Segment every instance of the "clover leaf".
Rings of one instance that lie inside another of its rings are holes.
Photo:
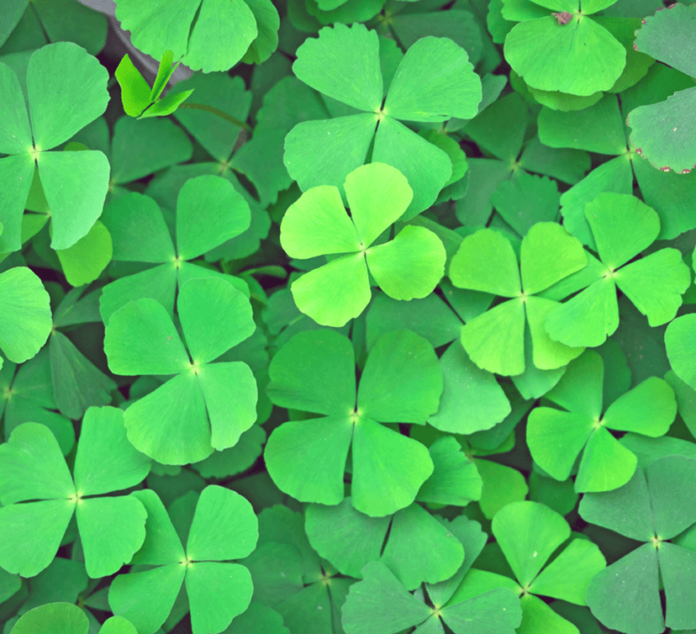
[[[454,117],[469,119],[475,115],[482,97],[481,82],[469,61],[466,51],[447,38],[423,37],[411,46],[401,61],[385,96],[384,78],[380,65],[380,46],[377,34],[357,23],[350,27],[337,23],[333,28],[322,28],[317,39],[308,39],[298,48],[293,70],[297,77],[315,90],[361,112],[331,119],[302,122],[291,130],[285,141],[285,166],[303,191],[317,186],[332,185],[341,189],[348,174],[367,161],[369,150],[374,140],[371,161],[392,165],[405,175],[414,192],[403,219],[411,218],[431,205],[452,175],[452,164],[447,154],[399,122],[442,122]]]
[[[638,463],[636,456],[617,441],[609,431],[633,432],[655,438],[666,434],[676,415],[677,405],[673,390],[665,380],[654,376],[646,379],[605,408],[603,402],[604,364],[599,354],[593,351],[586,351],[581,357],[571,363],[557,386],[544,397],[564,409],[537,407],[528,415],[527,440],[534,461],[554,478],[561,481],[567,480],[578,457],[582,454],[575,483],[576,492],[593,492],[608,491],[623,486],[631,479]]]
[[[582,348],[572,348],[550,340],[544,329],[544,323],[549,312],[555,308],[556,302],[536,296],[559,281],[584,268],[588,262],[581,244],[560,225],[548,222],[534,224],[523,239],[519,266],[511,243],[504,235],[492,229],[482,229],[464,239],[451,263],[449,275],[455,287],[491,293],[509,299],[468,322],[462,329],[461,341],[471,360],[483,369],[503,375],[518,375],[525,372],[525,328],[527,323],[531,331],[534,366],[544,370],[560,368],[581,354]]]
[[[19,618],[11,630],[11,634],[88,634],[91,624],[85,612],[78,606],[63,602],[52,602],[34,608]],[[114,616],[106,620],[99,630],[99,634],[138,634],[137,630],[128,620],[118,616]]]
[[[454,597],[465,598],[493,588],[510,588],[521,597],[523,631],[532,634],[541,634],[550,631],[566,634],[578,634],[579,630],[568,621],[553,611],[539,596],[550,597],[583,606],[588,586],[596,575],[605,569],[606,563],[604,556],[596,545],[587,539],[572,537],[569,524],[562,516],[543,504],[529,501],[511,503],[499,511],[493,519],[492,531],[515,581],[506,576],[486,570],[471,569]]]
[[[639,82],[646,74],[655,61],[649,56],[636,50],[633,45],[635,37],[634,33],[640,28],[641,19],[635,16],[642,15],[651,9],[636,8],[635,4],[631,5],[630,13],[621,14],[621,3],[612,6],[608,11],[618,11],[611,16],[606,11],[601,15],[594,15],[592,20],[605,29],[623,46],[626,53],[626,63],[621,74],[607,92],[616,93],[622,92]],[[602,98],[605,93],[598,91],[588,96],[580,96],[557,91],[551,91],[539,90],[526,84],[523,79],[510,75],[522,85],[516,88],[522,92],[528,92],[529,97],[548,108],[565,112],[582,110],[595,104]],[[512,27],[513,23],[505,22]]]
[[[106,324],[114,312],[126,305],[129,301],[150,298],[157,300],[164,306],[169,314],[173,314],[175,290],[191,278],[220,275],[218,273],[189,263],[229,239],[238,236],[250,226],[250,207],[229,181],[218,176],[206,175],[187,180],[178,195],[176,214],[176,248],[161,210],[151,198],[137,193],[131,193],[110,203],[105,208],[102,220],[111,233],[113,241],[113,261],[142,262],[156,265],[136,274],[123,277],[105,286],[100,301],[100,311]],[[244,283],[228,276],[224,277],[244,289]],[[138,241],[133,241],[133,236],[139,236]]]
[[[421,486],[433,472],[433,463],[426,448],[419,443],[380,423],[409,423],[424,424],[428,416],[437,409],[442,387],[442,376],[435,353],[427,341],[408,331],[397,331],[385,334],[370,351],[356,391],[354,349],[349,339],[332,331],[323,329],[298,333],[279,350],[271,363],[268,393],[275,405],[323,415],[324,417],[285,423],[273,431],[266,446],[265,459],[269,473],[279,488],[301,501],[332,505],[340,504],[344,497],[344,475],[348,453],[352,446],[352,501],[355,508],[373,518],[391,514],[413,503]]]
[[[510,412],[510,404],[507,396],[493,375],[477,367],[469,358],[459,342],[450,343],[459,338],[462,325],[460,317],[437,294],[432,294],[423,299],[404,302],[392,299],[384,293],[376,293],[372,300],[365,319],[367,349],[371,348],[375,341],[383,334],[394,330],[407,329],[427,339],[435,348],[451,343],[440,357],[440,363],[443,374],[443,392],[438,411],[428,418],[428,423],[440,430],[453,433],[468,434],[491,428],[502,421]]]
[[[15,267],[0,274],[0,349],[12,362],[21,363],[35,356],[46,341],[51,331],[52,320],[49,296],[38,276],[27,267]]]
[[[487,537],[479,523],[460,516],[452,521],[443,521],[449,532],[465,547],[465,558],[457,572],[447,580],[434,584],[426,583],[412,595],[408,595],[400,581],[380,562],[379,568],[371,563],[363,568],[365,584],[351,593],[343,611],[343,624],[346,632],[400,631],[400,626],[404,626],[402,609],[404,605],[401,601],[381,600],[383,596],[381,589],[376,595],[380,597],[380,602],[376,607],[364,592],[373,586],[375,576],[386,583],[380,585],[389,594],[398,588],[401,597],[412,597],[422,603],[416,610],[416,601],[407,600],[413,607],[411,624],[424,623],[416,631],[443,631],[442,621],[455,632],[498,632],[507,630],[502,628],[519,626],[522,615],[518,601],[508,589],[495,590],[484,599],[479,597],[489,591],[485,589],[478,595],[461,597],[458,592],[464,579],[484,547]],[[379,608],[380,615],[372,613]]]
[[[659,235],[660,223],[657,213],[636,197],[608,192],[597,195],[594,201],[585,206],[585,215],[593,235],[600,261],[590,258],[591,266],[564,283],[573,285],[577,279],[579,288],[589,287],[566,302],[550,311],[544,326],[550,338],[570,346],[599,346],[618,329],[619,323],[617,288],[621,290],[641,313],[647,316],[651,327],[662,325],[674,319],[682,301],[681,297],[691,283],[690,275],[679,250],[672,248],[662,249],[635,261],[630,261],[652,244]]]
[[[696,572],[696,553],[670,541],[696,522],[695,487],[696,461],[680,456],[668,456],[654,461],[644,469],[639,468],[628,483],[615,491],[589,494],[583,497],[579,507],[580,515],[588,522],[611,530],[643,544],[596,575],[590,584],[587,593],[587,602],[594,616],[609,628],[632,633],[659,634],[667,627],[687,630],[696,627],[696,604],[693,585],[688,581]],[[660,597],[660,586],[665,591],[666,611],[664,615]]]
[[[343,574],[357,578],[361,578],[361,570],[367,563],[378,560],[385,564],[409,590],[414,590],[424,582],[435,584],[451,578],[461,567],[465,552],[448,522],[444,522],[429,514],[420,506],[415,503],[390,516],[373,518],[358,512],[348,496],[338,506],[311,505],[306,508],[305,530],[312,547]],[[442,437],[429,447],[435,470],[418,492],[417,501],[430,504],[463,506],[481,497],[482,482],[474,463],[465,456],[456,440],[451,437]],[[336,539],[336,527],[340,527],[342,538]],[[412,538],[418,534],[418,541]]]
[[[357,511],[353,506],[350,498],[345,498],[338,506],[309,505],[306,512],[306,531],[311,545],[340,572],[351,577],[361,578],[364,566],[373,561],[379,561],[389,568],[409,591],[413,591],[423,583],[437,583],[451,578],[463,564],[465,551],[462,545],[447,527],[416,503],[390,516],[371,518]],[[341,537],[337,538],[337,530],[341,530]]]
[[[643,156],[655,167],[664,171],[672,170],[679,174],[687,174],[696,168],[696,126],[691,115],[696,105],[696,88],[689,88],[682,91],[676,92],[665,101],[638,107],[629,113],[627,123],[633,129],[630,138],[633,145],[640,148]],[[644,25],[637,33],[635,48],[692,77],[696,77],[696,54],[692,45],[696,32],[696,7],[677,3],[669,6],[670,11],[657,13],[643,20]]]
[[[594,251],[596,246],[584,212],[586,204],[592,202],[600,193],[611,192],[629,195],[633,193],[633,181],[637,181],[644,202],[655,210],[660,218],[659,239],[672,239],[696,226],[696,219],[689,211],[690,200],[696,195],[696,175],[681,177],[677,174],[653,169],[641,155],[643,150],[627,143],[628,129],[625,123],[625,116],[632,107],[653,103],[683,87],[688,78],[661,65],[656,65],[631,93],[623,92],[621,105],[616,95],[606,95],[593,106],[577,112],[562,112],[543,107],[538,117],[539,137],[544,144],[557,148],[573,148],[616,157],[600,165],[561,196],[562,213],[566,229]]]
[[[380,562],[372,562],[362,569],[363,580],[352,586],[344,607],[342,623],[347,634],[398,634],[420,625],[417,631],[443,631],[440,620],[448,626],[454,634],[467,634],[474,632],[485,634],[513,634],[520,624],[522,616],[518,600],[508,588],[499,588],[460,602],[453,602],[441,607],[429,607],[424,601],[409,593],[389,569]]]
[[[70,520],[75,514],[80,535],[88,576],[97,578],[112,574],[121,568],[141,546],[145,537],[146,511],[140,502],[131,496],[104,497],[105,494],[135,486],[147,476],[151,462],[129,444],[123,422],[123,412],[114,408],[90,408],[83,419],[72,476],[56,440],[48,427],[35,423],[25,423],[14,429],[7,442],[0,446],[0,500],[4,505],[0,510],[0,565],[7,570],[28,577],[33,577],[47,567],[54,558]]]
[[[306,259],[326,255],[343,255],[307,273],[292,284],[291,289],[297,307],[321,325],[340,327],[363,312],[371,297],[369,272],[387,295],[400,300],[423,298],[432,292],[444,273],[446,252],[439,238],[432,232],[422,227],[407,225],[392,240],[383,244],[373,245],[379,236],[401,217],[412,199],[412,191],[406,179],[397,169],[383,163],[372,163],[356,169],[346,176],[345,189],[352,215],[347,215],[338,189],[330,185],[311,188],[289,207],[281,223],[281,246],[291,258]]]
[[[151,490],[136,491],[132,494],[147,510],[147,536],[141,548],[133,557],[133,563],[148,566],[147,570],[117,576],[109,590],[109,604],[114,613],[127,619],[134,624],[140,634],[155,634],[164,623],[184,585],[190,609],[193,634],[217,634],[227,628],[235,617],[245,611],[251,601],[253,586],[249,570],[244,566],[230,561],[244,558],[254,550],[258,539],[258,521],[249,502],[237,493],[221,486],[211,485],[204,488],[197,501],[184,546],[160,498]]]
[[[573,95],[588,96],[597,92],[611,89],[622,73],[626,64],[626,51],[620,42],[605,28],[589,16],[614,4],[615,0],[538,0],[532,4],[509,0],[503,0],[503,17],[507,20],[519,22],[505,37],[504,55],[510,65],[531,87],[545,91],[559,91]]]
[[[679,317],[670,323],[666,330],[664,338],[667,356],[674,372],[685,384],[696,390],[696,364],[694,358],[694,351],[696,347],[696,315],[685,315]]]
[[[157,301],[147,298],[131,302],[113,314],[107,326],[104,346],[110,368],[114,373],[124,375],[176,375],[146,396],[131,404],[125,412],[125,423],[129,439],[136,448],[161,463],[179,465],[200,461],[215,451],[234,446],[242,433],[251,427],[256,419],[257,388],[255,379],[248,365],[240,361],[211,363],[250,336],[256,328],[249,299],[242,293],[222,278],[196,278],[183,284],[178,297],[177,308],[188,351],[165,308]]]
[[[45,46],[31,54],[26,73],[26,86],[29,108],[28,112],[18,76],[6,64],[0,63],[0,91],[4,95],[0,110],[0,120],[4,123],[0,133],[0,152],[11,155],[0,160],[0,183],[7,191],[0,214],[4,230],[0,236],[0,252],[15,251],[21,248],[22,217],[36,165],[51,212],[53,233],[51,245],[55,249],[66,249],[86,235],[101,213],[107,191],[109,176],[109,162],[100,151],[62,152],[48,152],[63,143],[105,111],[109,98],[106,87],[108,74],[98,61],[79,46],[68,41]]]
[[[191,69],[205,72],[226,71],[240,61],[259,63],[268,58],[278,45],[279,16],[273,4],[267,0],[236,0],[228,2],[219,2],[215,0],[186,0],[182,2],[167,0],[144,4],[138,0],[117,0],[116,16],[124,29],[130,31],[133,44],[140,50],[160,60],[168,49],[172,51],[174,59],[180,60]]]
[[[262,240],[268,236],[271,220],[268,213],[245,188],[232,170],[215,162],[204,162],[173,166],[153,179],[145,190],[145,194],[151,197],[165,210],[175,209],[177,205],[177,197],[187,181],[202,175],[212,175],[219,176],[231,183],[236,191],[240,194],[249,206],[251,214],[250,224],[247,230],[236,237],[229,239],[205,254],[205,260],[210,263],[222,260],[234,260],[246,258],[258,251]]]

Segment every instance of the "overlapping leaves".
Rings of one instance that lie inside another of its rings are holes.
[[[291,258],[305,259],[326,255],[342,255],[326,264],[307,273],[292,284],[291,289],[298,308],[321,325],[339,327],[362,313],[371,299],[370,274],[386,294],[396,299],[407,300],[424,297],[431,293],[444,273],[446,252],[438,237],[432,232],[422,227],[408,225],[399,231],[393,240],[382,244],[374,244],[402,215],[412,199],[412,191],[403,175],[392,167],[377,162],[357,168],[346,177],[345,190],[351,212],[350,218],[345,212],[339,190],[332,186],[315,187],[305,192],[286,212],[281,223],[281,245]]]

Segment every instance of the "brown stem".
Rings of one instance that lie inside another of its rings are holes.
[[[252,133],[252,128],[246,123],[214,107],[202,104],[186,102],[179,105],[179,108],[184,108],[200,110],[212,113],[235,125],[236,125]]]

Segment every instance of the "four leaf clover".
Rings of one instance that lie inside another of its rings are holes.
[[[571,363],[557,386],[544,397],[562,408],[538,407],[530,412],[527,428],[527,440],[531,454],[537,464],[557,480],[567,480],[578,457],[582,453],[575,485],[576,492],[597,492],[615,489],[627,483],[632,477],[637,465],[637,457],[615,439],[609,431],[632,432],[655,438],[666,434],[677,413],[677,405],[673,390],[665,380],[657,377],[650,377],[620,397],[604,409],[603,402],[604,362],[597,352],[588,350],[579,358]]]
[[[370,351],[356,391],[354,348],[349,339],[333,331],[323,329],[299,333],[280,349],[271,363],[268,393],[274,404],[324,416],[320,418],[287,422],[274,430],[266,446],[265,457],[267,468],[277,486],[300,501],[336,505],[344,499],[344,474],[349,451],[352,447],[352,501],[355,508],[371,517],[387,516],[409,505],[416,499],[419,489],[433,472],[433,461],[424,445],[381,423],[409,423],[424,424],[428,416],[436,411],[442,389],[442,374],[433,348],[427,341],[409,331],[395,331],[382,336]]]
[[[543,504],[530,501],[509,503],[493,517],[492,531],[515,580],[497,573],[474,569],[470,571],[455,595],[460,600],[494,588],[509,588],[519,594],[523,613],[521,630],[532,634],[544,634],[550,631],[568,634],[579,634],[577,628],[553,611],[538,595],[559,599],[578,605],[585,605],[585,595],[593,577],[605,569],[606,563],[604,556],[596,545],[587,539],[572,537],[569,524],[562,516]],[[550,559],[559,548],[556,558]]]
[[[48,427],[35,423],[25,423],[15,428],[7,442],[0,446],[0,500],[4,506],[0,510],[0,565],[6,570],[27,577],[35,576],[52,563],[71,518],[76,515],[88,575],[94,579],[116,573],[141,546],[145,538],[146,511],[138,499],[132,496],[105,497],[104,494],[129,488],[141,482],[150,471],[150,460],[135,449],[128,440],[123,422],[123,414],[118,408],[90,408],[84,416],[72,476],[57,442]]]
[[[187,180],[178,194],[176,216],[176,248],[161,210],[151,198],[137,193],[130,193],[110,203],[104,210],[103,221],[112,235],[115,261],[151,263],[157,265],[139,273],[121,278],[105,286],[100,299],[100,311],[106,324],[113,313],[132,301],[147,297],[158,300],[172,315],[176,288],[192,278],[221,276],[218,272],[191,264],[189,260],[197,258],[230,239],[240,235],[250,226],[250,212],[248,204],[229,181],[218,176],[206,175]],[[234,278],[227,276],[223,278],[234,282]]]
[[[493,589],[478,596],[454,601],[442,607],[431,607],[408,592],[390,570],[380,562],[374,562],[365,566],[362,572],[363,580],[352,587],[343,610],[343,624],[347,634],[397,634],[413,626],[422,625],[417,631],[443,631],[441,620],[456,634],[467,634],[471,631],[501,634],[513,634],[522,621],[519,601],[508,588]]]
[[[176,375],[149,394],[131,404],[125,412],[125,423],[129,439],[137,449],[163,464],[180,465],[203,460],[215,451],[234,446],[242,433],[251,427],[256,419],[257,386],[253,373],[246,363],[238,361],[211,363],[251,336],[256,327],[248,298],[222,277],[192,279],[181,286],[177,303],[178,314],[188,351],[185,347],[174,323],[162,304],[149,298],[132,301],[112,315],[106,329],[104,346],[110,369],[118,375]]]
[[[606,192],[601,194],[585,207],[585,215],[592,230],[600,261],[590,256],[590,266],[561,283],[563,292],[589,286],[585,290],[551,311],[546,318],[545,329],[552,340],[571,346],[599,346],[619,327],[619,311],[617,297],[617,286],[642,314],[647,315],[650,326],[659,326],[673,320],[682,302],[682,296],[691,283],[690,273],[678,249],[670,248],[662,249],[633,262],[629,262],[650,246],[660,234],[660,222],[657,213],[634,196]]]
[[[307,39],[298,49],[293,71],[300,80],[321,93],[344,104],[336,118],[298,123],[287,136],[285,143],[285,164],[289,173],[303,191],[316,186],[332,185],[341,189],[349,173],[366,162],[374,141],[371,161],[392,165],[404,174],[413,192],[405,217],[410,218],[432,205],[452,174],[452,163],[446,153],[414,132],[400,121],[424,123],[442,122],[454,117],[469,119],[475,116],[482,97],[481,81],[474,72],[466,51],[447,38],[423,37],[410,47],[401,60],[390,82],[386,82],[380,64],[380,45],[377,33],[358,23],[348,27],[340,23],[320,30],[318,39]]]
[[[11,155],[0,160],[0,185],[4,191],[0,208],[0,221],[5,226],[0,238],[0,252],[16,251],[21,248],[22,217],[34,176],[36,165],[51,212],[53,234],[51,244],[53,249],[66,249],[86,235],[101,213],[107,192],[110,167],[106,156],[100,151],[49,151],[62,144],[105,111],[109,98],[107,90],[108,72],[97,60],[80,47],[70,42],[61,42],[45,46],[31,54],[26,73],[26,82],[29,113],[17,74],[6,65],[0,62],[0,93],[4,96],[0,105],[0,152]]]
[[[461,341],[471,360],[483,369],[503,375],[519,375],[525,372],[525,329],[527,323],[531,332],[534,365],[541,370],[557,369],[564,366],[582,353],[583,347],[572,347],[550,340],[544,326],[547,315],[558,305],[554,301],[538,296],[543,291],[587,266],[587,259],[581,244],[560,225],[549,222],[540,222],[531,227],[522,241],[519,265],[512,245],[505,235],[493,229],[482,229],[464,239],[451,262],[449,276],[456,287],[489,293],[509,299],[466,323],[462,328]]]
[[[147,538],[132,559],[135,566],[148,566],[147,570],[132,570],[128,575],[119,575],[110,586],[108,600],[113,613],[125,618],[135,625],[139,634],[155,634],[169,615],[181,589],[185,585],[191,616],[193,634],[217,634],[227,628],[235,617],[245,611],[251,601],[253,590],[251,574],[245,566],[230,561],[244,558],[254,550],[258,539],[258,521],[249,502],[236,492],[213,484],[203,489],[197,502],[186,541],[185,548],[160,498],[151,490],[136,491],[131,495],[147,509]]]
[[[587,589],[587,603],[595,616],[610,629],[643,634],[660,634],[667,627],[677,630],[696,629],[696,595],[692,581],[696,573],[696,553],[671,541],[696,522],[696,461],[682,456],[670,455],[654,461],[645,468],[638,468],[628,483],[614,491],[586,494],[580,503],[579,512],[585,521],[611,530],[643,544],[596,575]],[[660,596],[661,586],[666,594],[666,612],[664,616]]]
[[[307,273],[292,284],[291,289],[297,307],[320,325],[340,327],[361,314],[371,299],[369,273],[385,293],[394,299],[405,300],[425,297],[432,292],[444,273],[446,253],[441,241],[434,233],[423,227],[407,225],[397,233],[394,239],[382,244],[374,244],[383,233],[402,216],[412,198],[412,191],[406,179],[396,168],[380,163],[372,163],[356,169],[346,177],[345,191],[352,215],[347,215],[338,189],[330,185],[310,188],[287,210],[281,224],[281,245],[291,258],[306,259],[324,255],[343,255]]]

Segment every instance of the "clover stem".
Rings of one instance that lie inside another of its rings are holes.
[[[246,123],[214,107],[203,104],[191,103],[187,102],[179,105],[179,108],[184,108],[200,110],[212,113],[235,125],[236,125],[250,132],[254,130]]]

